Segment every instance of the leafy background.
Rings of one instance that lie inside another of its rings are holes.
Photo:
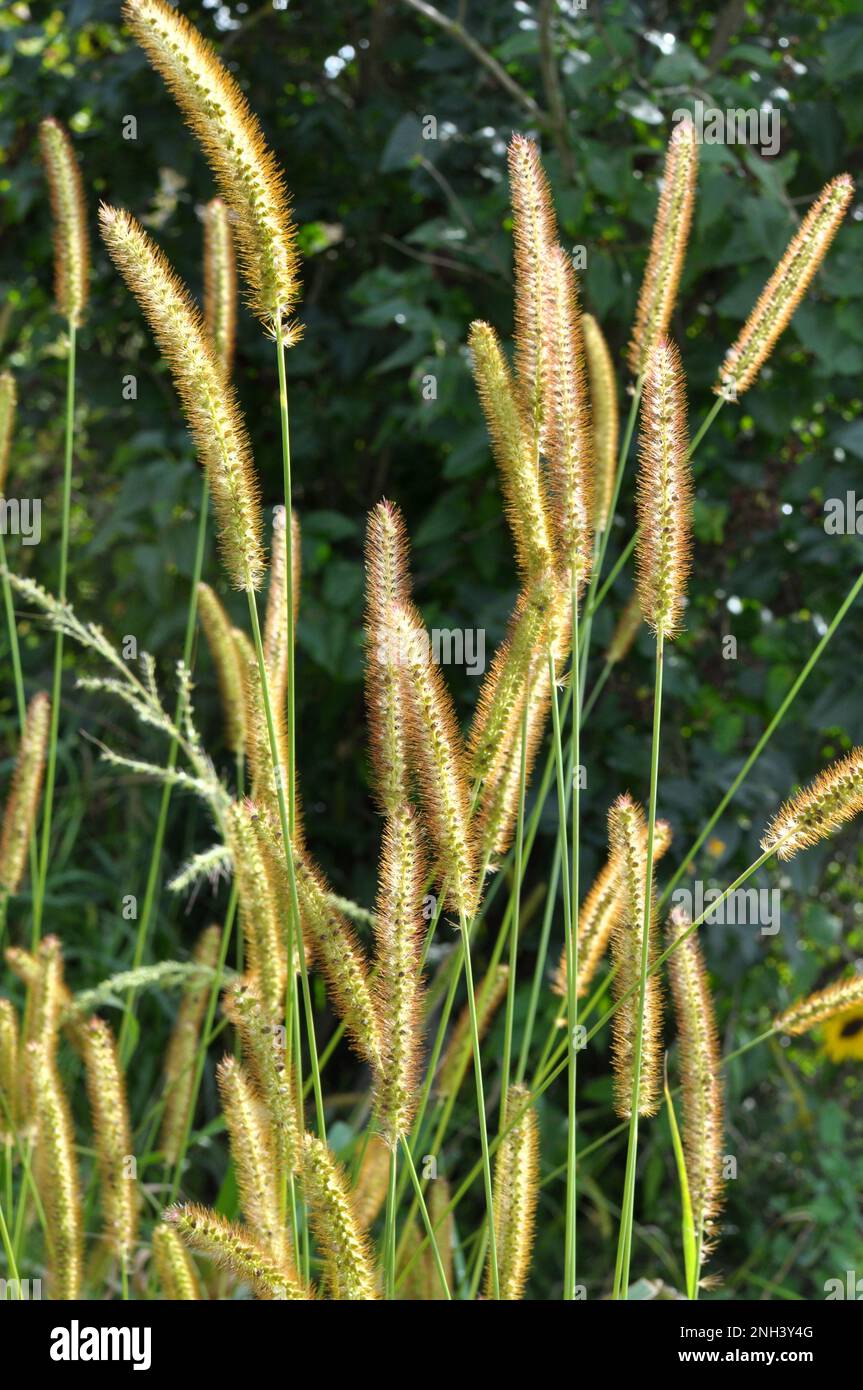
[[[299,632],[299,755],[309,838],[337,890],[371,902],[379,831],[368,792],[362,685],[362,537],[365,511],[384,493],[404,507],[412,538],[416,593],[430,626],[486,628],[489,652],[501,635],[516,591],[511,545],[463,346],[472,317],[512,332],[505,142],[514,128],[541,139],[566,244],[586,247],[583,301],[602,323],[621,368],[654,211],[670,113],[699,99],[724,109],[772,104],[781,111],[781,153],[771,160],[746,147],[703,146],[695,224],[673,328],[685,356],[694,426],[708,407],[717,365],[805,207],[830,175],[860,169],[863,99],[863,6],[834,0],[787,4],[466,3],[444,0],[447,29],[405,3],[249,3],[181,6],[238,74],[287,172],[304,249],[304,337],[288,362],[297,507],[303,524],[303,606]],[[673,821],[678,852],[692,840],[831,617],[863,560],[860,538],[824,535],[822,503],[855,487],[863,458],[863,210],[858,204],[768,369],[740,406],[725,409],[698,454],[695,564],[687,626],[669,661],[660,810]],[[162,85],[121,30],[117,3],[74,0],[62,7],[12,2],[0,14],[0,351],[19,379],[20,422],[10,470],[10,491],[43,498],[43,544],[29,550],[10,540],[11,564],[55,584],[64,371],[61,326],[52,308],[50,223],[35,139],[38,119],[52,112],[70,125],[83,169],[92,229],[101,197],[129,208],[148,225],[190,285],[200,289],[200,207],[213,193],[207,168]],[[156,653],[167,681],[182,640],[199,489],[197,466],[167,377],[130,297],[95,244],[90,319],[80,335],[71,593],[81,612]],[[812,1039],[758,1049],[730,1068],[727,1151],[737,1158],[717,1263],[723,1297],[823,1297],[824,1280],[863,1270],[861,1063],[828,1064]],[[154,753],[146,736],[72,684],[78,653],[69,652],[48,925],[64,938],[72,987],[89,986],[129,961],[135,924],[122,920],[122,895],[142,894],[159,792],[109,775],[82,730],[124,748]],[[853,829],[758,883],[783,887],[780,935],[717,927],[703,932],[728,1049],[759,1030],[777,1006],[833,977],[863,954],[860,837]],[[776,738],[714,834],[697,872],[722,886],[754,857],[761,826],[783,794],[860,737],[860,614],[851,612]],[[602,860],[607,805],[623,788],[646,795],[653,654],[645,635],[599,701],[585,737],[584,860],[588,877]],[[664,1119],[646,1127],[636,1271],[681,1286],[676,1189]],[[279,502],[280,458],[272,347],[243,313],[235,369],[268,505]],[[581,1175],[580,1278],[592,1298],[606,1292],[624,1159],[620,1146],[599,1149]],[[131,1083],[136,1114],[158,1090],[160,1060],[175,1001],[157,994],[144,999]],[[560,1295],[562,1180],[544,1186],[531,1297]],[[163,893],[151,957],[184,956],[197,929],[224,905],[204,895],[181,909]],[[193,1156],[189,1190],[211,1196],[226,1163],[209,1079],[205,1128]],[[608,1062],[601,1043],[580,1067],[588,1140],[608,1125]],[[165,864],[210,841],[197,809],[175,799]],[[565,1099],[559,1085],[541,1103],[544,1170],[564,1160]],[[28,690],[49,685],[51,646],[38,623],[21,620]],[[198,713],[216,758],[226,764],[211,666],[199,652]],[[468,1087],[444,1163],[455,1174],[476,1152]],[[549,802],[526,891],[543,895],[556,823]],[[5,776],[17,741],[9,679],[0,692]],[[632,580],[625,570],[597,624],[598,653]],[[330,1081],[349,1096],[365,1083],[341,1052]],[[625,485],[610,558],[632,530],[632,487]],[[478,683],[455,671],[452,688],[466,719]],[[526,922],[519,972],[532,970],[539,923]],[[23,896],[12,918],[13,937],[27,939],[29,903]],[[492,63],[480,62],[451,25],[461,24]],[[723,637],[737,637],[737,660],[723,660]],[[122,399],[126,374],[137,377],[137,400]],[[553,1014],[545,995],[539,1037]],[[221,585],[214,551],[206,572]],[[122,138],[130,114],[138,139]],[[430,115],[438,138],[422,138]]]

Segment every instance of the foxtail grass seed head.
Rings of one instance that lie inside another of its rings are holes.
[[[253,806],[247,802],[234,802],[227,810],[227,832],[239,897],[240,920],[246,946],[246,955],[250,976],[259,991],[264,1008],[272,1019],[278,1018],[283,1007],[287,970],[287,961],[282,948],[281,933],[277,904],[256,824],[257,819]]]
[[[126,1085],[111,1028],[101,1019],[94,1016],[85,1024],[85,1074],[100,1180],[100,1195],[106,1240],[113,1254],[127,1258],[133,1250],[137,1234],[138,1200]]]
[[[169,1208],[164,1214],[164,1220],[178,1235],[187,1247],[199,1251],[249,1284],[260,1299],[282,1301],[307,1301],[311,1296],[290,1271],[275,1261],[257,1237],[238,1224],[229,1221],[211,1209],[192,1204]]]
[[[675,304],[689,236],[697,181],[698,149],[695,129],[692,121],[684,121],[675,126],[667,148],[660,197],[629,350],[629,363],[633,376],[637,378],[648,369],[652,353],[666,336]]]
[[[470,813],[471,798],[467,778],[467,761],[452,701],[438,665],[432,659],[427,631],[413,605],[396,605],[394,627],[402,664],[403,687],[409,712],[408,733],[412,768],[420,787],[423,813],[422,824],[435,851],[435,874],[446,887],[446,900],[455,911],[467,918],[475,908],[479,889]]]
[[[550,524],[541,475],[517,396],[513,379],[496,334],[489,324],[477,321],[471,324],[468,341],[478,393],[485,416],[494,456],[500,473],[508,519],[514,536],[517,562],[522,573],[530,578],[552,567],[553,561]]]
[[[363,1229],[368,1230],[382,1209],[387,1196],[391,1150],[389,1146],[379,1135],[370,1134],[352,1196],[353,1207],[358,1221]]]
[[[508,156],[513,225],[515,300],[515,357],[519,399],[528,437],[532,461],[535,465],[544,446],[547,421],[545,409],[549,378],[552,372],[552,350],[548,334],[549,276],[549,256],[557,241],[557,229],[550,192],[537,145],[516,133],[511,139]]]
[[[761,841],[762,851],[774,851],[780,860],[789,860],[801,850],[812,847],[855,818],[863,809],[863,747],[856,747],[845,757],[834,762],[820,772],[810,785],[785,802],[769,824]]]
[[[269,581],[263,639],[265,662],[273,704],[280,709],[284,708],[287,691],[288,641],[286,567],[288,546],[284,507],[280,506],[274,509]],[[291,512],[291,573],[292,625],[295,638],[299,614],[301,581],[301,533],[296,513]]]
[[[189,1254],[173,1226],[161,1223],[154,1228],[152,1236],[152,1253],[163,1294],[168,1301],[200,1301],[202,1296],[199,1281]]]
[[[404,1269],[399,1281],[399,1291],[403,1300],[416,1302],[446,1301],[433,1251],[419,1220],[414,1220],[405,1234],[404,1255]],[[453,1212],[448,1210],[451,1197],[450,1187],[445,1178],[439,1175],[427,1188],[426,1197],[428,1212],[448,1289],[453,1289],[453,1263],[454,1221]]]
[[[377,1296],[372,1260],[365,1233],[353,1207],[346,1175],[324,1142],[307,1133],[303,1140],[304,1191],[309,1205],[311,1226],[318,1246],[324,1258],[327,1278],[333,1297],[338,1300],[373,1301]]]
[[[793,1036],[805,1034],[815,1027],[837,1016],[863,1005],[863,974],[857,974],[833,984],[808,996],[801,998],[774,1019],[774,1031]]]
[[[230,212],[222,200],[215,197],[204,208],[204,317],[209,340],[226,379],[230,379],[235,347],[237,286]]]
[[[520,1116],[503,1137],[495,1159],[493,1210],[498,1259],[500,1300],[507,1301],[522,1301],[531,1259],[539,1184],[539,1140],[537,1120],[528,1089],[522,1085],[512,1085],[508,1091],[507,1114]],[[486,1292],[488,1298],[493,1297],[492,1269],[489,1263]]]
[[[246,710],[245,689],[240,659],[233,633],[234,629],[215,591],[207,583],[198,583],[198,612],[215,668],[220,692],[227,745],[235,755],[244,753],[246,741]]]
[[[56,310],[76,329],[82,323],[88,301],[89,243],[81,176],[68,134],[60,122],[50,117],[40,122],[39,135],[43,163],[49,187],[53,224],[55,283]]]
[[[675,908],[672,912],[667,929],[668,946],[673,949],[667,960],[677,1023],[680,1053],[680,1071],[683,1093],[683,1136],[687,1176],[696,1235],[703,1238],[705,1249],[715,1236],[717,1218],[722,1204],[723,1170],[723,1095],[719,1043],[713,1001],[701,950],[696,934],[685,935],[691,924],[688,915]]]
[[[465,1006],[453,1027],[440,1065],[436,1089],[443,1098],[458,1094],[472,1055],[469,1006]],[[507,991],[509,966],[501,964],[483,978],[476,992],[477,1025],[479,1041],[483,1040]]]
[[[592,558],[594,451],[577,290],[572,262],[561,247],[554,247],[548,257],[550,366],[546,395],[547,444],[545,448],[550,497],[550,506],[560,567],[579,597],[589,577]]]
[[[20,1116],[20,1068],[21,1064],[18,1016],[14,1006],[8,999],[0,998],[0,1142],[12,1144],[17,1136]]]
[[[405,805],[386,820],[384,835],[375,918],[376,968],[374,991],[382,1035],[382,1060],[375,1082],[376,1115],[383,1135],[393,1149],[409,1131],[417,1107],[421,1038],[421,955],[424,920],[422,915],[426,870],[417,822],[411,808]]]
[[[0,835],[0,899],[16,893],[24,875],[30,838],[35,826],[40,803],[50,718],[50,699],[45,693],[38,693],[28,706],[10,791],[6,803]]]
[[[299,1142],[303,1127],[301,1111],[297,1103],[293,1077],[287,1064],[285,1030],[283,1024],[274,1022],[269,1018],[255,989],[243,982],[233,987],[225,998],[225,1011],[240,1036],[243,1060],[260,1102],[267,1116],[275,1159],[276,1173],[283,1174],[299,1171]]]
[[[269,332],[280,326],[288,342],[295,340],[299,332],[290,321],[300,294],[295,231],[282,170],[265,141],[261,127],[236,82],[217,57],[214,49],[188,21],[161,0],[125,0],[123,11],[126,22],[171,91],[186,120],[200,142],[213,171],[222,197],[234,214],[233,229],[252,310]]]
[[[686,405],[683,371],[675,345],[663,341],[653,350],[648,363],[641,402],[637,502],[639,528],[636,554],[638,591],[644,620],[660,640],[673,639],[681,630],[686,584],[691,565],[692,485],[688,451]]]
[[[854,185],[849,174],[842,174],[828,183],[812,205],[766,285],[736,340],[726,353],[714,391],[726,400],[735,401],[752,385],[791,319],[827,253],[853,197]]]
[[[50,1049],[43,1042],[27,1043],[27,1068],[31,1079],[30,1090],[34,1106],[36,1126],[36,1174],[38,1190],[46,1215],[49,1282],[52,1297],[59,1300],[77,1300],[81,1294],[83,1259],[82,1202],[76,1160],[73,1125],[69,1105]]]
[[[613,984],[615,997],[619,1002],[612,1021],[612,1057],[614,1076],[614,1107],[620,1118],[629,1118],[631,1111],[639,1009],[640,979],[644,925],[647,860],[646,845],[647,833],[643,810],[625,793],[612,806],[609,815],[609,840],[612,852],[621,858],[621,886],[624,908],[612,934],[612,953],[616,969]],[[661,990],[656,974],[648,974],[645,989],[638,1113],[643,1116],[655,1114],[661,1095]],[[654,941],[649,942],[648,967],[652,966],[655,956]],[[656,915],[654,909],[651,913],[651,939]]]
[[[632,647],[642,624],[641,604],[639,595],[636,590],[627,602],[621,613],[606,651],[606,661],[613,666],[624,661]]]
[[[184,990],[166,1052],[164,1063],[164,1109],[160,1137],[160,1147],[166,1162],[172,1166],[177,1163],[188,1126],[195,1081],[195,1062],[211,987],[209,983],[193,980]],[[214,970],[217,966],[220,950],[221,928],[214,925],[205,929],[198,937],[192,956],[193,963]]]
[[[594,457],[594,527],[601,532],[607,529],[616,478],[619,440],[619,416],[616,377],[612,357],[599,325],[593,316],[585,314],[581,316],[581,327],[588,374]]]
[[[225,1056],[217,1067],[217,1081],[228,1134],[242,1211],[247,1224],[265,1248],[280,1265],[287,1262],[287,1230],[280,1217],[280,1174],[277,1168],[265,1112],[259,1104],[247,1074],[241,1064],[233,1056]]]
[[[64,981],[64,970],[61,944],[57,935],[51,934],[42,938],[35,956],[37,969],[31,987],[28,1015],[28,1040],[37,1041],[45,1047],[49,1056],[53,1058],[56,1054],[61,1015],[70,997]]]
[[[409,795],[407,710],[403,685],[398,629],[395,620],[399,604],[409,602],[408,545],[405,525],[399,509],[385,500],[376,505],[369,514],[365,548],[366,588],[365,639],[366,643],[366,704],[370,733],[370,750],[375,792],[380,811],[391,815],[405,803]]]
[[[0,374],[0,495],[4,495],[5,491],[11,445],[14,431],[17,397],[17,391],[15,379],[11,372],[5,371]]]
[[[250,445],[237,399],[211,347],[201,315],[188,292],[154,242],[128,213],[103,204],[99,212],[102,234],[112,259],[141,307],[160,350],[169,365],[198,454],[209,481],[218,522],[223,559],[233,585],[239,589],[258,590],[264,574],[261,509]]]

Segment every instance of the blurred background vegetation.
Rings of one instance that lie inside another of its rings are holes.
[[[513,129],[536,135],[542,146],[566,245],[586,248],[583,303],[601,321],[626,384],[623,356],[650,232],[671,112],[700,100],[723,109],[774,106],[781,112],[781,151],[772,159],[744,146],[703,146],[695,224],[673,327],[688,370],[693,426],[705,415],[717,366],[807,204],[831,175],[860,172],[863,143],[863,5],[846,0],[724,4],[443,0],[442,20],[398,0],[250,1],[228,5],[181,4],[239,77],[288,175],[304,254],[304,338],[288,359],[296,505],[303,526],[303,598],[299,632],[299,758],[309,840],[337,890],[370,904],[380,832],[368,792],[362,684],[362,540],[365,512],[384,493],[404,508],[412,538],[416,595],[430,626],[486,628],[489,655],[502,633],[516,590],[511,544],[463,346],[471,318],[487,318],[507,337],[513,328],[505,147]],[[66,5],[7,3],[0,15],[0,352],[19,380],[20,411],[8,492],[43,498],[43,544],[28,550],[9,538],[10,563],[54,587],[62,453],[63,337],[52,303],[50,217],[35,144],[38,119],[52,113],[71,127],[86,186],[94,245],[91,312],[80,335],[71,594],[81,613],[156,653],[166,684],[181,645],[194,547],[199,474],[166,370],[94,233],[100,198],[128,207],[150,228],[189,285],[201,290],[201,207],[214,193],[205,163],[161,83],[123,32],[114,0],[70,0]],[[775,356],[741,406],[725,408],[698,454],[695,564],[687,626],[668,663],[660,806],[675,830],[674,868],[775,709],[863,563],[861,538],[824,535],[823,501],[855,488],[863,465],[863,207],[858,203]],[[727,1149],[737,1160],[716,1267],[723,1297],[822,1297],[824,1280],[863,1270],[863,1056],[833,1064],[812,1038],[756,1050],[730,1068]],[[122,920],[121,897],[142,894],[160,791],[122,780],[101,765],[83,729],[126,751],[158,752],[121,714],[73,688],[79,652],[68,649],[60,778],[46,926],[63,936],[72,988],[88,986],[129,962],[135,923]],[[795,995],[826,982],[863,954],[860,835],[854,828],[757,882],[783,888],[780,934],[719,927],[703,931],[726,1048],[737,1047]],[[711,838],[696,874],[722,887],[754,857],[762,825],[781,796],[861,736],[860,609],[848,616],[782,728]],[[598,701],[585,737],[584,881],[603,860],[607,805],[624,788],[647,795],[652,650],[645,635]],[[636,1271],[681,1286],[676,1185],[664,1118],[646,1127]],[[281,467],[272,347],[243,312],[235,371],[268,506],[279,502]],[[579,1280],[598,1298],[609,1275],[624,1152],[611,1143],[586,1162],[581,1177]],[[136,1112],[158,1091],[162,1050],[175,1000],[145,998],[131,1081]],[[197,930],[224,907],[225,892],[179,907],[163,894],[149,956],[184,958]],[[563,1178],[543,1187],[532,1297],[560,1295]],[[579,1066],[586,1142],[608,1127],[610,1087],[604,1041]],[[212,1197],[226,1166],[209,1079],[203,1132],[190,1173],[190,1194]],[[174,799],[165,869],[209,843],[210,830],[193,804]],[[544,1171],[564,1161],[565,1097],[561,1082],[541,1102]],[[52,645],[37,622],[21,621],[28,692],[49,686]],[[197,662],[199,718],[218,763],[227,765],[209,657]],[[443,1169],[456,1177],[476,1151],[470,1088],[466,1088]],[[525,890],[540,909],[557,821],[551,798]],[[17,742],[14,699],[4,635],[0,716],[5,777]],[[595,627],[598,655],[632,583],[625,568]],[[540,923],[528,913],[520,959],[522,1017]],[[349,1098],[364,1080],[341,1051],[329,1082]],[[615,523],[610,560],[632,532],[631,475]],[[479,682],[453,670],[453,691],[466,718]],[[27,939],[29,902],[22,897],[10,919],[13,938]],[[127,374],[137,377],[137,400],[122,398]],[[727,635],[737,637],[737,660],[722,658]],[[224,589],[213,548],[206,575]],[[555,1006],[544,993],[539,1038]]]

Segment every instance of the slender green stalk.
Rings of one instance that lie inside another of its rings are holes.
[[[614,1298],[627,1298],[628,1294],[638,1135],[639,1101],[641,1082],[645,1005],[650,952],[654,835],[658,786],[664,644],[663,638],[659,634],[656,645],[656,664],[647,837],[645,898],[637,1018],[633,1063],[633,1076],[630,1112],[629,1139],[614,1291]]]
[[[384,1280],[385,1298],[391,1302],[394,1298],[396,1244],[395,1239],[396,1215],[397,1149],[393,1148],[389,1156],[389,1174],[385,1220],[384,1251]]]
[[[560,714],[554,677],[554,655],[550,650],[548,655],[551,683],[551,695],[553,746],[557,776],[559,841],[561,846],[561,868],[563,880],[564,930],[567,967],[570,980],[574,979],[572,908],[573,898],[570,877],[570,863],[567,845],[567,797],[570,789],[565,781]],[[572,1299],[575,1282],[573,1264],[574,1222],[574,1176],[569,1158],[574,1151],[574,1130],[570,1084],[568,1097],[567,1170],[567,1194],[566,1201],[564,1297]],[[577,764],[570,758],[571,786],[574,790],[577,775]],[[571,1030],[568,1042],[568,1055],[571,1062],[574,1035]],[[573,661],[577,663],[577,639],[573,633]],[[576,689],[575,665],[570,685]],[[575,1076],[573,1067],[570,1077]]]
[[[156,902],[162,855],[172,792],[171,784],[167,783],[163,786],[146,882],[144,899],[138,924],[131,968],[138,969],[142,963]],[[183,662],[187,669],[191,667],[196,625],[199,584],[202,576],[206,542],[209,505],[209,486],[204,475],[201,488],[196,545],[183,646]],[[121,1066],[126,1067],[133,1048],[131,1031],[138,994],[131,990],[127,996],[118,1041],[118,1050]],[[179,749],[177,738],[171,738],[165,767],[171,772],[176,766]],[[174,722],[178,726],[183,711],[183,695],[179,694],[175,705]]]
[[[46,889],[52,823],[62,682],[62,671],[64,640],[62,631],[58,630],[55,636],[50,729],[43,798],[43,814],[38,877],[33,886],[34,895],[31,949],[35,950],[40,941]],[[61,530],[58,596],[60,603],[65,602],[67,594],[74,428],[76,347],[76,327],[71,318],[68,327],[69,339],[67,363],[64,464],[62,494]]]
[[[3,599],[8,631],[17,709],[20,730],[23,734],[26,721],[26,701],[16,619],[11,585],[8,574],[8,567],[3,533],[0,529],[0,573],[2,577]],[[30,838],[30,872],[31,892],[35,895],[39,879],[39,862],[36,832],[34,826]],[[2,906],[3,920],[0,926],[0,939],[2,939],[6,905],[5,900]]]
[[[2,1201],[0,1203],[0,1242],[5,1253],[10,1278],[15,1289],[15,1299],[22,1299],[19,1281],[18,1268],[4,1213]]]
[[[451,1300],[452,1296],[449,1289],[445,1272],[435,1234],[411,1153],[407,1139],[403,1137],[402,1144],[412,1184],[414,1188],[415,1198],[421,1212],[423,1221],[427,1234],[427,1239],[430,1244],[437,1271],[446,1300]]]
[[[526,767],[530,687],[526,689],[521,731],[519,796],[516,833],[514,882],[513,887],[509,950],[509,968],[505,1020],[501,1086],[500,1125],[505,1124],[508,1092],[510,1081],[514,1012],[515,1008],[518,946],[520,923],[521,888],[523,875],[524,824],[526,784]]]
[[[488,1226],[493,1298],[498,1301],[500,1292],[496,1237],[494,1226],[493,1197],[489,1142],[488,1138],[477,1015],[469,936],[469,925],[462,913],[460,922],[469,1010],[476,1085],[477,1108],[482,1154],[482,1161]]]
[[[577,589],[573,581],[571,597],[572,635],[572,665],[571,680],[575,695],[572,711],[571,729],[572,821],[571,829],[570,920],[567,932],[567,1013],[569,1053],[567,1150],[568,1154],[565,1231],[566,1235],[564,1297],[568,1301],[575,1299],[576,1267],[576,1156],[578,1013],[577,981],[578,965],[580,803],[580,743],[582,691],[579,664],[579,622]]]

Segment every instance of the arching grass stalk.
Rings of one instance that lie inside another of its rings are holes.
[[[2,579],[3,599],[10,647],[19,729],[23,733],[26,721],[26,702],[15,612],[2,529],[0,529],[0,575]],[[31,893],[35,895],[39,879],[39,861],[35,825],[30,836],[29,850]],[[5,897],[0,907],[0,941],[4,934],[7,903]]]
[[[384,1251],[384,1281],[385,1299],[394,1300],[395,1264],[396,1243],[395,1239],[396,1209],[397,1151],[394,1147],[389,1153],[389,1171],[385,1218]]]
[[[516,987],[518,946],[520,922],[521,888],[523,876],[523,866],[528,718],[530,706],[530,689],[529,684],[526,692],[520,739],[520,772],[512,898],[512,909],[510,914],[509,967],[505,1016],[501,1086],[500,1125],[505,1124],[511,1066]]]
[[[55,635],[55,644],[52,683],[50,731],[46,767],[38,876],[33,885],[34,892],[31,949],[35,950],[41,938],[51,835],[61,697],[64,636],[59,628]],[[62,605],[66,600],[67,594],[74,428],[76,352],[76,319],[70,316],[68,327],[64,462],[62,493],[60,554],[57,598]]]
[[[161,863],[172,791],[172,786],[169,781],[163,786],[147,875],[144,898],[138,923],[131,968],[136,969],[142,964],[156,903],[159,884]],[[204,473],[201,487],[195,552],[187,613],[183,647],[183,665],[191,670],[196,626],[199,585],[202,576],[206,546],[209,505],[209,485]],[[134,1020],[137,995],[134,990],[127,994],[118,1042],[118,1049],[121,1065],[126,1067],[132,1050],[131,1028]],[[171,737],[165,766],[171,772],[176,766],[179,748],[176,737]],[[183,698],[181,693],[177,699],[174,712],[174,723],[177,727],[182,714]]]
[[[577,1094],[578,1010],[577,982],[578,962],[580,812],[580,745],[582,689],[579,661],[579,621],[577,588],[573,581],[571,600],[572,628],[572,664],[571,679],[575,695],[572,705],[570,759],[573,782],[571,793],[571,828],[570,921],[567,933],[568,949],[567,1013],[569,1054],[568,1085],[568,1125],[567,1129],[568,1157],[566,1210],[565,1218],[566,1236],[564,1298],[569,1301],[575,1299],[576,1265],[576,1116]]]
[[[485,1101],[476,1004],[469,937],[470,926],[463,912],[460,916],[460,928],[463,947],[464,967],[468,1001],[476,1087],[477,1108],[482,1154],[482,1168],[484,1182],[492,1280],[493,1299],[498,1300],[500,1291],[496,1239],[494,1227],[493,1194],[489,1144],[485,1108]]]

